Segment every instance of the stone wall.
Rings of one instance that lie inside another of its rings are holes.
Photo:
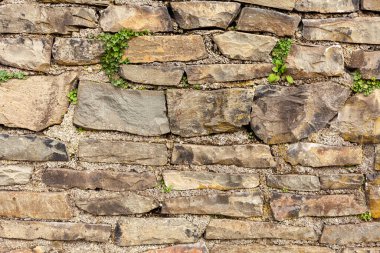
[[[360,70],[364,78],[380,78],[380,0],[247,0],[225,1],[83,0],[0,0],[0,68],[9,72],[24,71],[28,78],[21,80],[12,79],[0,85],[0,252],[25,253],[82,252],[101,253],[191,253],[365,253],[380,251],[380,187],[380,132],[380,89],[367,96],[351,92],[353,70]],[[103,32],[118,32],[122,27],[138,31],[148,29],[152,34],[131,39],[125,53],[131,64],[122,65],[119,74],[130,83],[129,88],[113,87],[99,65],[104,46],[97,36]],[[267,78],[272,69],[271,52],[279,38],[292,37],[293,43],[286,65],[296,84],[269,84]],[[66,95],[78,86],[78,103],[70,103]]]

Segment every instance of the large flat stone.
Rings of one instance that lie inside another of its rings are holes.
[[[295,6],[295,1],[297,0],[287,0],[277,1],[259,0],[236,0],[239,2],[246,3],[263,6],[286,10],[293,10],[293,9]]]
[[[364,79],[372,79],[374,76],[376,79],[380,79],[380,51],[372,51],[356,50],[358,51],[354,51],[351,55],[351,58],[348,64],[350,68],[356,69],[360,71],[360,73]]]
[[[257,244],[237,245],[239,244],[233,245],[228,245],[218,244],[210,249],[210,253],[274,253],[272,252],[279,253],[335,253],[335,251],[326,247],[310,246],[299,246],[285,245],[279,246],[263,245]]]
[[[326,190],[330,190],[351,189],[359,189],[364,183],[364,176],[361,174],[337,174],[333,175],[320,175],[319,179],[321,184],[321,189]]]
[[[336,244],[341,245],[359,243],[374,243],[380,241],[380,222],[373,222],[371,223],[350,224],[340,225],[325,225],[322,234],[320,241],[321,243]]]
[[[295,174],[291,175],[267,175],[266,180],[268,186],[274,188],[285,190],[306,191],[319,191],[320,189],[320,184],[319,179],[317,176],[309,175],[300,175]]]
[[[0,185],[3,186],[14,185],[25,184],[29,183],[30,180],[33,172],[33,168],[28,166],[20,165],[2,165],[4,166],[0,166]]]
[[[209,253],[205,243],[203,242],[197,242],[199,243],[190,244],[176,245],[164,248],[150,250],[143,253]]]
[[[331,13],[345,13],[354,12],[358,10],[359,10],[359,8],[360,0],[327,0],[323,1],[317,0],[297,0],[295,6],[295,10],[302,12],[308,12]]]
[[[380,11],[380,2],[376,0],[362,0],[361,3],[361,8],[365,10]]]
[[[199,136],[215,133],[232,132],[236,131],[245,125],[248,125],[250,120],[249,115],[250,114],[254,91],[249,89],[230,89],[211,91],[169,89],[167,92],[167,97],[168,115],[170,119],[170,127],[173,134],[179,135],[184,137]]]
[[[67,111],[69,103],[67,95],[75,82],[77,78],[77,73],[70,72],[55,76],[31,76],[24,80],[13,79],[1,84],[0,89],[0,124],[10,127],[23,128],[35,131],[40,131],[50,126],[61,123],[63,116]]]
[[[78,104],[76,107],[74,118],[74,124],[85,128],[99,130],[113,130],[147,136],[155,136],[165,134],[170,131],[168,119],[166,115],[165,95],[163,91],[137,90],[128,90],[115,87],[110,84],[91,82],[93,81],[81,81],[79,85],[78,94]]]

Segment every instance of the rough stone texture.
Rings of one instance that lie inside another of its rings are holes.
[[[58,219],[62,220],[69,219],[73,216],[70,206],[65,193],[47,193],[43,192],[39,193],[31,192],[2,191],[0,194],[0,216],[6,217],[21,218],[46,219]]]
[[[287,219],[305,217],[330,217],[354,215],[364,213],[367,209],[366,205],[357,201],[354,195],[301,195],[291,194],[273,193],[270,203],[271,209],[276,220],[282,221]]]
[[[139,195],[132,193],[121,195],[114,197],[93,198],[89,199],[82,199],[75,202],[76,206],[81,209],[94,215],[126,215],[133,214],[146,213],[158,207],[158,203],[152,198]]]
[[[111,4],[111,0],[38,0],[38,2],[49,3],[71,3],[88,5],[101,6],[106,6],[110,4]]]
[[[273,33],[279,36],[293,36],[301,20],[301,17],[295,14],[290,15],[284,14],[280,12],[250,7],[245,7],[241,12],[237,25],[237,29],[242,31],[263,32],[268,32]]]
[[[129,218],[116,227],[117,232],[115,236],[116,245],[125,246],[159,244],[184,243],[189,243],[196,242],[201,235],[197,232],[197,227],[190,222],[183,218]]]
[[[58,141],[53,139],[42,137],[38,137],[34,135],[18,136],[14,135],[0,134],[0,160],[30,161],[66,161],[69,159],[66,151],[66,147],[64,143]]]
[[[277,42],[277,40],[275,37],[252,34],[232,31],[231,31],[220,34],[214,35],[213,39],[217,45],[222,54],[229,58],[233,59],[242,60],[261,61],[270,62],[271,58],[270,54]]]
[[[97,19],[96,10],[84,7],[60,7],[56,6],[52,7],[43,7],[36,4],[26,3],[24,4],[5,4],[0,7],[0,20],[3,20],[0,24],[0,33],[24,33],[63,34],[67,34],[73,31],[79,31],[79,28],[87,27],[90,28],[95,28],[97,24]]]
[[[257,64],[223,64],[201,65],[187,65],[185,70],[187,75],[188,81],[191,84],[199,84],[216,83],[225,82],[244,81],[253,79],[258,78],[262,78],[268,76],[271,72],[272,64],[261,63]]]
[[[56,38],[54,43],[52,52],[55,62],[62,65],[83,65],[96,64],[100,62],[100,58],[103,53],[103,42],[96,40],[77,38]]]
[[[120,75],[124,78],[130,81],[137,83],[153,85],[172,86],[178,86],[180,83],[184,73],[183,67],[172,65],[165,64],[156,66],[157,65],[135,65],[128,64],[121,66]]]
[[[28,77],[24,80],[13,79],[1,84],[0,89],[0,124],[10,127],[24,128],[35,131],[40,131],[48,127],[62,122],[62,116],[66,113],[69,102],[66,97],[77,78],[77,73],[69,72],[56,76],[34,76]]]
[[[155,187],[157,185],[155,174],[147,172],[143,173],[127,172],[113,172],[104,170],[82,171],[67,169],[49,169],[44,171],[42,178],[43,183],[49,186],[67,189],[71,188],[90,189],[94,190],[97,189],[101,189],[113,191],[126,191],[143,190]]]
[[[375,152],[376,152],[375,155],[375,170],[380,170],[380,145],[376,145]]]
[[[331,190],[350,189],[357,189],[361,187],[364,183],[364,176],[360,174],[336,174],[334,175],[320,175],[319,179],[321,184],[321,189],[326,190]]]
[[[285,87],[270,85],[258,86],[255,91],[255,95],[251,115],[251,126],[256,136],[266,143],[274,144],[298,141],[325,127],[343,105],[349,96],[350,90],[336,83],[330,82],[325,82],[321,83],[306,84],[298,87]],[[329,96],[334,93],[336,96]]]
[[[124,57],[128,59],[131,63],[142,63],[159,62],[182,61],[184,62],[203,59],[207,57],[207,53],[205,47],[203,39],[200,35],[187,35],[183,36],[177,35],[172,36],[145,36],[134,38],[128,42],[129,47],[125,50]]]
[[[119,141],[99,140],[90,139],[79,142],[79,147],[78,156],[81,161],[108,163],[124,163],[129,164],[152,165],[165,165],[167,162],[168,152],[165,144],[152,143],[132,142]]]
[[[377,32],[380,28],[380,17],[356,17],[354,18],[338,18],[314,19],[303,19],[303,37],[308,40],[322,40],[343,42],[352,43],[377,44],[380,44],[380,34]]]
[[[341,76],[345,73],[344,66],[344,59],[342,47],[339,45],[328,46],[310,45],[301,45],[293,44],[289,55],[286,60],[286,63],[288,68],[287,73],[295,78],[313,78],[322,77]]]
[[[270,147],[266,145],[260,144],[237,145],[229,146],[211,146],[203,145],[181,144],[175,144],[174,147],[172,157],[172,164],[183,164],[206,165],[218,164],[225,165],[234,165],[242,167],[260,168],[271,167],[275,167],[276,164],[270,151]]]
[[[214,133],[232,132],[236,131],[243,126],[249,124],[250,119],[249,115],[251,110],[251,106],[253,98],[254,90],[244,89],[229,89],[213,91],[183,90],[176,90],[172,89],[167,91],[167,97],[168,115],[170,119],[170,128],[172,133],[178,135],[185,137],[208,135]]]
[[[380,51],[371,51],[357,50],[352,53],[351,58],[349,62],[349,67],[354,69],[358,69],[364,79],[372,79],[374,76],[376,79],[380,79]]]
[[[319,179],[317,176],[307,175],[299,175],[295,174],[293,175],[269,175],[266,177],[267,183],[268,186],[274,188],[286,190],[305,191],[319,191],[320,189],[320,184]]]
[[[362,3],[361,6],[362,9],[367,10],[380,11],[380,2],[376,0],[362,0],[361,3]]]
[[[368,187],[368,193],[369,205],[372,217],[378,219],[376,218],[380,218],[380,186],[379,184],[371,183]]]
[[[28,166],[22,165],[2,165],[4,166],[0,166],[0,186],[16,185],[23,184],[27,184],[30,180],[33,172],[33,168]]]
[[[163,176],[166,186],[171,186],[173,190],[178,190],[185,191],[183,190],[202,189],[228,190],[239,189],[246,189],[258,187],[260,182],[258,174],[238,174],[218,173],[206,172],[184,171],[179,171],[171,170],[169,171],[164,171]]]
[[[285,0],[277,1],[259,0],[237,0],[237,1],[245,3],[253,4],[258,5],[275,8],[287,10],[293,10],[293,9],[295,6],[295,1],[297,0]]]
[[[210,253],[274,253],[272,252],[279,253],[335,253],[335,251],[326,247],[308,246],[289,246],[285,245],[279,246],[275,246],[255,244],[250,244],[246,245],[216,245],[210,249]]]
[[[376,242],[380,241],[380,222],[374,222],[370,223],[351,224],[339,225],[325,225],[323,231],[320,241],[322,243],[336,244],[341,245],[357,243],[367,243]]]
[[[223,239],[227,240],[242,239],[261,239],[265,238],[272,239],[299,240],[317,241],[319,236],[317,234],[311,227],[304,227],[290,226],[276,223],[264,222],[245,221],[241,220],[217,219],[212,219],[207,227],[206,232],[205,239]]]
[[[245,192],[236,192],[238,193],[224,194],[213,194],[200,196],[182,197],[167,199],[163,202],[161,213],[166,214],[211,214],[228,216],[233,217],[246,217],[261,216],[263,213],[263,199],[260,192],[249,193]]]
[[[308,143],[302,142],[288,145],[285,158],[286,161],[293,165],[298,165],[316,167],[339,166],[350,166],[362,164],[363,156],[362,146],[345,147],[324,145],[315,143]]]
[[[183,29],[193,29],[209,27],[216,27],[226,29],[236,16],[237,16],[240,9],[240,4],[232,2],[227,2],[207,1],[203,2],[199,1],[193,2],[172,2],[171,5],[173,11],[174,17],[179,26]]]
[[[132,5],[128,4],[128,5],[117,6],[115,5],[111,5],[106,9],[102,12],[99,23],[101,27],[104,31],[111,32],[117,32],[123,28],[130,29],[135,31],[139,31],[148,30],[151,32],[169,32],[173,30],[172,22],[170,16],[166,7],[156,7],[146,6]]]
[[[204,242],[200,242],[193,244],[177,245],[160,249],[150,250],[143,253],[207,253],[209,252]]]
[[[327,0],[323,1],[317,0],[297,0],[295,6],[295,10],[303,12],[308,12],[331,13],[345,13],[354,12],[358,10],[359,10],[359,8],[360,0]]]
[[[51,56],[51,51],[53,42],[53,38],[41,38],[19,37],[14,38],[0,38],[0,63],[4,65],[29,70],[45,72],[49,70],[50,66]]]
[[[163,91],[135,90],[128,90],[115,87],[110,84],[91,82],[93,81],[81,81],[78,90],[78,105],[75,112],[74,119],[74,124],[85,128],[99,130],[113,130],[147,136],[155,136],[165,134],[170,131],[168,119],[166,115],[165,95]]]
[[[380,102],[380,90],[374,90],[374,92],[368,96],[361,94],[357,94],[347,100],[343,108],[339,111],[337,119],[337,128],[340,132],[342,137],[347,141],[361,143],[380,143],[380,107],[378,106]]]
[[[103,224],[67,223],[69,222],[50,222],[28,221],[8,221],[2,220],[0,223],[0,237],[5,238],[28,240],[32,240],[41,239],[57,241],[74,241],[83,240],[93,242],[107,242],[111,233],[111,226]]]
[[[342,253],[376,253],[380,252],[380,247],[375,247],[373,248],[348,248],[344,249]]]

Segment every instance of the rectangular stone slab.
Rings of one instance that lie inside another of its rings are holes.
[[[325,1],[317,0],[297,0],[295,6],[295,10],[302,12],[308,12],[331,13],[348,13],[357,11],[359,8],[360,0],[323,0]]]
[[[259,0],[236,0],[239,2],[257,5],[275,8],[280,9],[289,10],[293,10],[295,3],[296,0],[285,0],[277,1]]]
[[[190,244],[176,245],[164,248],[149,250],[143,253],[209,253],[208,249],[207,249],[206,245],[203,241],[198,243]]]
[[[330,189],[328,190],[349,189],[357,189],[363,186],[365,180],[363,175],[361,174],[336,174],[334,175],[320,175],[320,178],[321,188],[325,190]]]
[[[309,175],[304,175],[290,174],[288,175],[267,175],[266,180],[268,186],[270,187],[279,189],[284,190],[307,191],[319,191],[320,189],[320,184],[319,179],[317,176]]]
[[[380,11],[380,2],[377,0],[362,0],[362,9],[367,10]]]
[[[348,66],[355,69],[359,70],[361,75],[363,79],[371,79],[375,77],[376,79],[380,79],[380,51],[373,51],[355,50],[351,55],[350,61],[348,62]]]
[[[0,166],[0,185],[3,186],[11,185],[26,184],[30,181],[33,171],[33,167],[21,165],[2,165],[4,166]]]
[[[380,247],[374,247],[372,248],[366,247],[364,248],[348,248],[344,249],[342,253],[376,253],[380,252]]]
[[[237,245],[229,245],[218,244],[210,249],[210,253],[335,253],[335,251],[326,247],[308,246],[296,246],[288,245],[276,246],[256,244],[241,245],[235,244]]]
[[[374,243],[380,241],[380,222],[373,222],[369,223],[350,224],[340,225],[325,225],[321,236],[320,243],[335,244],[342,245],[358,243]]]

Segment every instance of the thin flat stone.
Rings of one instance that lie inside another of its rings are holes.
[[[267,181],[267,185],[270,187],[279,189],[299,191],[319,191],[321,187],[320,186],[319,178],[317,176],[309,175],[299,175],[295,174],[293,175],[267,175],[266,179]]]
[[[237,245],[239,244],[233,245],[228,245],[218,244],[210,249],[210,253],[274,253],[272,252],[279,253],[335,253],[335,251],[326,247],[310,246],[301,246],[285,245],[279,246],[263,245],[257,244]]]
[[[320,177],[321,189],[328,190],[352,189],[359,189],[364,183],[364,176],[361,174],[337,174],[333,175],[320,175]]]
[[[380,51],[373,51],[355,50],[351,55],[350,62],[349,60],[348,66],[351,68],[359,70],[361,75],[362,75],[362,78],[367,79],[371,79],[373,78],[380,79]]]
[[[0,166],[0,185],[2,186],[15,185],[25,184],[29,183],[30,180],[33,172],[33,168],[29,166],[19,165],[2,165],[4,166]]]
[[[295,6],[295,10],[302,12],[308,12],[331,13],[348,13],[357,11],[359,8],[360,0],[326,0],[322,1],[318,0],[297,0]]]
[[[365,10],[380,11],[380,2],[377,0],[362,0],[361,3],[361,8]]]
[[[176,245],[164,248],[150,250],[143,253],[207,253],[209,252],[204,242],[197,242],[199,243],[190,244]]]
[[[344,249],[342,253],[376,253],[380,252],[380,247],[376,247],[370,248],[366,247],[364,248],[348,248]]]
[[[341,225],[325,225],[321,236],[320,243],[333,244],[344,245],[348,244],[361,243],[376,243],[380,241],[380,222],[372,222],[370,223],[349,224]]]
[[[107,6],[111,4],[112,0],[37,0],[38,2],[49,3],[70,3],[87,5],[102,6]]]
[[[252,4],[262,6],[269,7],[286,10],[293,10],[295,6],[295,1],[297,0],[285,0],[277,1],[259,0],[236,0],[236,1],[244,3]]]

